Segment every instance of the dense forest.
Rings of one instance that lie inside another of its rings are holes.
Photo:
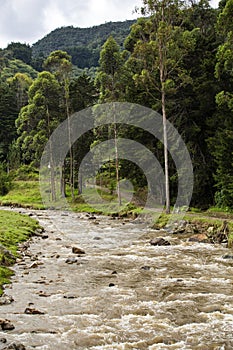
[[[37,64],[46,58],[52,51],[59,50],[66,51],[70,56],[71,54],[72,63],[80,68],[88,68],[98,66],[98,62],[101,49],[102,46],[111,34],[122,49],[123,47],[125,38],[129,35],[131,25],[136,21],[132,20],[129,20],[124,22],[109,22],[101,25],[88,28],[76,28],[72,26],[59,28],[53,31],[32,46],[32,57],[35,63],[37,62]]]
[[[228,210],[233,209],[233,42],[233,0],[221,0],[218,9],[213,9],[207,0],[193,1],[184,6],[184,2],[169,0],[143,0],[137,21],[118,22],[81,30],[71,27],[57,29],[31,47],[20,43],[10,43],[6,49],[0,51],[0,121],[1,125],[0,152],[1,165],[0,178],[0,187],[2,194],[8,190],[3,181],[7,176],[21,167],[38,168],[43,150],[51,134],[59,124],[76,112],[93,105],[108,102],[130,102],[151,108],[162,115],[164,121],[169,120],[179,132],[188,148],[192,161],[194,172],[194,191],[191,205],[200,208],[215,206]],[[62,195],[69,189],[73,200],[82,190],[78,178],[78,169],[83,158],[93,145],[116,135],[116,126],[111,125],[107,128],[95,128],[78,140],[71,148],[63,166],[64,180]],[[153,152],[164,168],[169,186],[169,201],[174,204],[177,191],[177,176],[173,161],[160,142],[152,137],[150,133],[134,128],[117,128],[118,136],[137,140]],[[145,177],[136,165],[120,159],[118,164],[109,164],[102,169],[102,175],[109,186],[109,169],[113,172],[115,181],[124,178],[130,178],[139,195],[147,186]]]

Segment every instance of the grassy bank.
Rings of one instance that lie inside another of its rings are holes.
[[[225,222],[227,222],[229,232],[228,237],[228,247],[231,248],[233,247],[233,213],[217,212],[211,211],[213,212],[193,213],[187,213],[182,219],[186,221],[197,226],[206,228],[206,231],[210,227],[214,227],[215,232],[219,231],[220,232]],[[170,219],[172,219],[173,223],[176,219],[174,215],[170,214],[171,215],[163,214],[156,221],[153,226],[156,229],[160,229],[166,226]],[[180,220],[179,216],[177,216],[177,220]]]
[[[117,199],[116,195],[111,195],[108,191],[104,191],[99,189],[97,190],[99,197],[103,202],[99,201],[96,204],[96,190],[92,188],[85,189],[83,195],[79,196],[77,194],[73,201],[67,187],[67,201],[69,206],[73,211],[80,212],[88,212],[98,214],[110,214],[115,212],[118,210]],[[37,180],[30,180],[25,181],[21,180],[18,180],[13,182],[11,190],[5,195],[0,197],[0,205],[5,206],[9,206],[29,208],[38,209],[46,209],[42,201],[40,192],[39,181]],[[122,212],[125,213],[125,204],[127,203],[127,199],[122,198]],[[87,203],[94,203],[93,206]],[[130,206],[129,210],[132,210],[132,206]],[[134,210],[138,211],[138,208],[134,208]],[[59,208],[59,201],[57,204]]]
[[[35,231],[39,226],[37,221],[27,216],[23,215],[13,212],[2,210],[0,210],[0,296],[2,293],[2,288],[3,284],[9,283],[9,280],[13,273],[9,267],[14,264],[15,261],[18,254],[17,255],[18,244],[22,242],[27,240]]]
[[[133,217],[141,213],[142,209],[141,207],[137,207],[131,203],[127,205],[129,198],[123,196],[120,211],[117,203],[117,199],[116,195],[112,194],[107,190],[97,189],[99,197],[103,199],[103,203],[96,203],[96,189],[92,188],[85,188],[82,196],[77,196],[73,201],[68,190],[67,192],[67,199],[68,205],[73,211],[80,212],[88,212],[98,214],[113,214],[118,212],[122,216],[126,216],[128,215]],[[40,192],[39,181],[37,180],[18,180],[13,182],[12,189],[4,196],[0,196],[0,205],[21,207],[39,209],[46,209],[42,201]],[[223,220],[228,220],[231,228],[231,221],[233,221],[233,212],[222,210],[218,208],[211,208],[207,211],[201,213],[198,209],[194,209],[186,214],[185,219],[191,222],[195,220],[203,221],[207,221],[211,224],[222,225]],[[155,225],[159,227],[165,226],[170,217],[162,213]],[[92,207],[91,203],[95,203]]]
[[[44,207],[41,198],[39,186],[39,181],[35,180],[30,180],[32,181],[15,181],[13,182],[11,190],[5,195],[4,196],[0,196],[0,204],[4,206],[14,206],[19,207],[39,209],[43,209]]]

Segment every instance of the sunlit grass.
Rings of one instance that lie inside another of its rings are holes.
[[[18,244],[22,242],[27,240],[35,231],[39,226],[38,222],[28,216],[17,213],[4,210],[0,210],[0,294],[2,294],[2,288],[3,284],[9,283],[9,278],[13,273],[8,266],[12,265],[15,261],[17,254]],[[10,254],[5,253],[8,251]]]
[[[27,208],[42,209],[44,208],[41,197],[39,185],[39,181],[15,181],[14,180],[12,189],[4,196],[0,196],[0,204],[6,206],[19,206]]]

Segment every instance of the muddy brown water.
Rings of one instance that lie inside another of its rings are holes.
[[[92,220],[85,214],[77,214],[70,212],[48,211],[30,211],[46,230],[47,239],[33,238],[28,249],[14,268],[15,272],[12,285],[6,287],[6,294],[14,297],[14,302],[0,307],[0,317],[8,319],[13,322],[15,330],[7,332],[0,332],[0,338],[6,338],[10,341],[19,341],[25,345],[26,349],[50,350],[109,349],[150,349],[189,349],[212,350],[233,349],[233,259],[222,259],[231,252],[223,246],[190,242],[181,236],[164,235],[171,245],[158,247],[149,245],[150,238],[160,234],[150,229],[147,224],[136,221],[113,220],[107,217],[98,217]],[[73,246],[83,249],[86,254],[79,256],[72,253]],[[27,307],[44,313],[34,315],[24,313]]]

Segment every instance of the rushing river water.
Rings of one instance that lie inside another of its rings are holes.
[[[167,234],[164,238],[170,241],[171,246],[150,246],[150,238],[162,235],[151,230],[146,224],[135,221],[114,220],[104,217],[91,218],[84,214],[38,211],[31,211],[45,229],[48,239],[34,237],[23,257],[14,268],[13,285],[6,288],[6,293],[14,298],[14,302],[0,307],[1,317],[13,322],[15,330],[7,332],[0,332],[0,338],[5,337],[11,341],[17,340],[24,344],[27,349],[73,350],[86,349],[150,349],[198,349],[202,350],[233,349],[233,259],[223,259],[224,255],[232,253],[220,245],[203,244],[191,242],[181,236]],[[79,256],[72,253],[72,247],[79,247],[87,253]],[[44,314],[25,314],[25,308],[34,308]]]

